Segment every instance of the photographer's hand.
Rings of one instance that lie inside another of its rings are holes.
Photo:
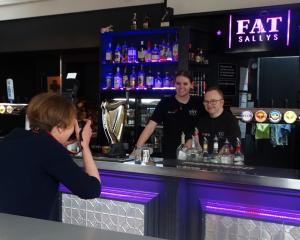
[[[98,170],[93,159],[89,145],[90,141],[92,135],[91,122],[90,120],[87,120],[82,130],[82,139],[80,142],[82,149],[82,153],[84,166],[86,173],[97,178],[100,181],[99,171]],[[80,131],[79,126],[78,127],[79,131],[77,130],[76,129],[76,133],[78,133],[79,140],[80,136],[79,138]]]
[[[80,143],[83,149],[85,148],[89,148],[89,146],[90,140],[92,136],[91,121],[89,120],[87,120],[82,130],[81,137],[82,138],[81,140],[79,135],[79,139],[82,141]],[[79,130],[79,134],[80,136],[80,132]]]

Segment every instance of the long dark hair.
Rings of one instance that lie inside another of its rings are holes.
[[[192,76],[189,71],[185,70],[180,70],[176,72],[175,78],[177,78],[179,76],[183,76],[189,79],[192,84],[194,81],[193,77]]]

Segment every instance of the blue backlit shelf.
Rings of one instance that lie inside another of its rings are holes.
[[[178,64],[178,61],[163,61],[161,62],[143,62],[127,63],[108,63],[102,62],[102,65],[111,66],[133,66],[137,65],[152,66],[165,64],[166,65],[170,64],[170,65],[174,64]]]

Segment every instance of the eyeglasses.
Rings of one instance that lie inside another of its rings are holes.
[[[208,104],[212,105],[216,105],[217,103],[218,102],[224,100],[222,99],[213,99],[211,100],[207,101],[209,100],[204,100],[203,103],[205,105],[210,105]]]

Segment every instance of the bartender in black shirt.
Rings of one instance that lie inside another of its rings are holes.
[[[216,135],[218,139],[219,146],[222,152],[222,147],[226,139],[235,147],[237,137],[240,138],[241,134],[237,119],[235,117],[230,110],[224,110],[224,96],[222,91],[217,87],[211,87],[206,91],[203,102],[203,105],[208,115],[204,115],[197,124],[197,127],[199,131],[199,139],[202,146],[203,141],[203,137],[206,137],[208,141],[208,145],[209,153],[213,152],[212,151],[213,145],[213,140]],[[187,140],[187,145],[191,148],[191,139]],[[188,136],[191,137],[191,134]]]
[[[175,81],[176,95],[162,98],[162,99],[159,103],[145,128],[141,134],[137,142],[136,147],[140,147],[145,144],[154,131],[158,123],[163,125],[162,154],[164,158],[176,158],[176,148],[179,146],[181,133],[183,132],[187,135],[194,128],[200,117],[205,112],[201,103],[202,99],[199,97],[190,96],[190,91],[193,87],[193,80],[187,71],[179,71],[176,75]]]

